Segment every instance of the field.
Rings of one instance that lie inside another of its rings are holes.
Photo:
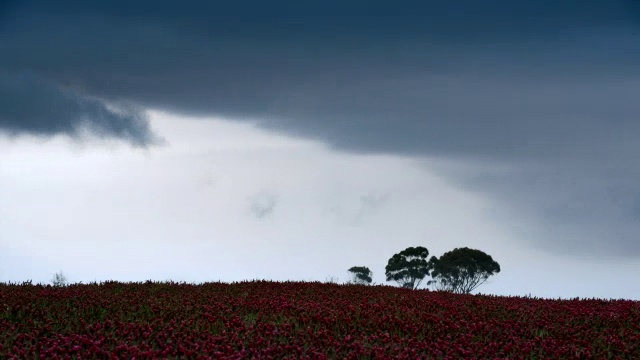
[[[152,359],[156,358],[189,359],[452,359],[470,358],[491,359],[640,359],[640,302],[619,300],[609,301],[594,299],[557,300],[477,295],[462,295],[424,290],[412,290],[388,286],[367,286],[298,282],[277,282],[257,281],[228,284],[222,283],[193,284],[148,282],[142,283],[108,282],[57,287],[25,284],[0,284],[0,359]]]

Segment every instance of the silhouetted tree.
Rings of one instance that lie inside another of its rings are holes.
[[[387,281],[397,281],[403,288],[416,289],[425,276],[429,276],[430,266],[426,259],[429,254],[428,250],[424,247],[410,247],[390,258],[386,267],[385,272]]]
[[[353,283],[355,284],[364,285],[372,283],[372,272],[368,267],[364,266],[354,266],[347,270],[353,274]]]
[[[66,277],[62,274],[62,270],[60,273],[56,273],[54,278],[51,281],[53,285],[54,286],[58,287],[65,286],[67,281]]]
[[[440,258],[432,257],[429,262],[432,269],[431,275],[433,280],[428,282],[429,285],[433,284],[437,290],[443,290],[467,294],[485,282],[491,276],[500,272],[500,265],[489,255],[481,251],[465,247],[463,248],[457,248],[442,255]]]
[[[337,284],[339,280],[339,278],[332,276],[328,277],[326,277],[325,280],[326,283]]]

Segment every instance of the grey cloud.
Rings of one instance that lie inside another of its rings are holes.
[[[361,208],[373,209],[377,208],[383,204],[386,203],[390,196],[390,194],[386,193],[374,192],[372,191],[360,197]]]
[[[258,219],[263,219],[269,216],[273,213],[278,202],[276,195],[270,192],[264,191],[256,194],[251,198],[250,205],[250,211],[253,216]]]
[[[200,178],[199,182],[198,182],[201,187],[206,188],[214,188],[218,185],[219,180],[218,176],[212,172],[204,172]]]
[[[374,213],[378,208],[382,206],[389,200],[390,194],[371,191],[364,195],[360,197],[360,205],[355,216],[355,221],[358,222],[362,221],[365,217]]]
[[[0,129],[5,131],[12,135],[27,133],[39,136],[47,136],[65,133],[76,137],[82,129],[87,129],[101,137],[117,137],[126,139],[136,146],[146,146],[153,143],[157,143],[161,140],[151,133],[148,122],[144,115],[133,108],[122,107],[115,109],[94,98],[82,95],[70,90],[64,89],[48,82],[26,74],[16,75],[0,74]]]
[[[370,191],[365,193],[358,198],[348,200],[344,200],[339,203],[327,204],[327,206],[323,208],[323,212],[339,221],[340,223],[344,222],[352,226],[358,226],[368,217],[374,214],[389,201],[390,193],[378,191]]]
[[[466,166],[462,163],[455,166],[445,163],[429,166],[450,181],[465,189],[472,189],[475,193],[490,195],[493,208],[487,210],[494,220],[517,233],[518,237],[529,241],[534,247],[558,254],[587,257],[595,255],[611,257],[634,257],[640,253],[640,242],[638,238],[640,223],[637,211],[640,177],[640,168],[631,166],[631,158],[622,163],[612,159],[595,161],[551,163],[517,166],[500,166],[487,162]]]
[[[31,1],[4,10],[5,26],[0,29],[0,69],[12,75],[27,71],[59,86],[113,102],[125,102],[187,114],[223,115],[235,120],[258,120],[259,126],[282,133],[321,140],[339,150],[366,154],[381,153],[470,162],[490,166],[501,164],[510,171],[482,176],[482,169],[463,172],[446,167],[438,171],[470,191],[483,192],[513,211],[530,216],[551,234],[565,234],[532,241],[543,246],[557,244],[568,252],[587,249],[596,253],[640,255],[640,245],[631,239],[637,231],[629,217],[635,206],[623,199],[640,193],[633,154],[640,153],[639,103],[640,79],[636,70],[640,64],[640,2],[627,0],[558,1],[554,0],[422,1],[399,6],[387,1],[277,3],[249,2],[228,3],[196,1],[187,4],[165,1],[111,1],[107,3],[76,1]],[[130,121],[105,116],[100,125],[119,124],[112,133],[135,138]],[[67,120],[47,127],[73,132]],[[274,208],[257,206],[256,217],[267,216]],[[606,188],[616,189],[619,202],[610,202]],[[556,200],[564,197],[578,206],[572,208]],[[577,186],[563,185],[573,177],[579,177]],[[607,231],[621,233],[619,237],[604,236]],[[526,185],[534,178],[539,179],[533,186]]]

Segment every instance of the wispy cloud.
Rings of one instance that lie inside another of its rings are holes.
[[[374,213],[389,200],[390,194],[371,191],[366,194],[361,196],[359,203],[359,207],[355,214],[354,219],[355,223],[359,223],[365,219],[368,216]]]
[[[278,198],[273,192],[267,191],[262,191],[254,195],[253,195],[250,201],[250,213],[257,219],[263,219],[272,215],[278,202]]]

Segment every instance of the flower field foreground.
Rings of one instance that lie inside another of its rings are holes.
[[[640,359],[640,302],[617,300],[553,300],[530,298],[456,294],[382,286],[345,285],[302,282],[277,282],[257,281],[228,284],[222,283],[191,284],[148,282],[142,283],[107,282],[56,287],[40,285],[0,284],[0,359],[152,359],[156,358],[191,359],[451,359],[471,358],[550,359]]]

